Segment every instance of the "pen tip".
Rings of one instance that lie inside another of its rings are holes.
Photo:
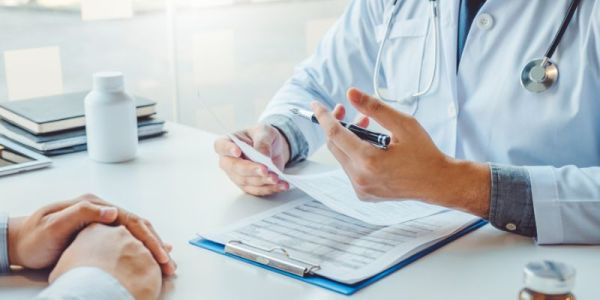
[[[291,108],[290,111],[295,114],[299,114],[299,112],[298,108]]]

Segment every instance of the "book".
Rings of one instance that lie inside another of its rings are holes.
[[[26,148],[30,149],[35,152],[49,157],[62,155],[80,152],[87,151],[87,144],[79,144],[81,145],[76,145],[69,147],[52,150],[41,151],[33,148],[27,147]],[[143,133],[138,130],[139,134],[139,139],[140,141],[158,137],[165,135],[168,131],[164,130],[154,133]]]
[[[16,125],[36,135],[52,133],[72,129],[85,127],[84,99],[88,92],[78,92],[53,96],[36,98],[11,102],[0,103],[0,118]],[[152,115],[156,113],[156,102],[142,97],[135,97],[138,118]]]
[[[0,120],[0,133],[9,139],[24,145],[40,152],[44,152],[86,144],[87,140],[85,128],[75,129],[67,131],[63,131],[53,134],[39,135],[35,135],[17,126],[5,121]],[[162,132],[164,128],[164,121],[151,117],[138,119],[138,136],[143,137],[156,134]]]

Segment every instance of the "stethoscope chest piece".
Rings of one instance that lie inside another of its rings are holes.
[[[532,92],[537,93],[544,92],[554,85],[558,79],[559,72],[556,65],[547,59],[537,59],[528,63],[523,70],[521,76],[521,83],[524,88]]]

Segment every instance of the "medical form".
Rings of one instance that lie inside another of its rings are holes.
[[[319,202],[307,198],[296,200],[265,212],[240,221],[227,227],[210,232],[198,233],[201,238],[226,245],[233,242],[272,252],[273,248],[285,252],[289,258],[310,265],[312,274],[328,278],[343,283],[352,284],[373,276],[441,240],[458,232],[479,220],[475,217],[458,211],[447,211],[392,226],[380,226],[367,223],[336,212]]]
[[[342,169],[314,174],[305,174],[295,175],[287,174],[277,168],[270,159],[234,136],[230,135],[231,139],[239,146],[248,159],[262,164],[266,166],[281,178],[331,209],[337,212],[373,225],[393,225],[439,213],[448,210],[443,207],[428,204],[414,200],[397,200],[373,203],[361,201],[356,195],[349,179]]]

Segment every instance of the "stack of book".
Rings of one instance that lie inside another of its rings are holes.
[[[10,102],[0,103],[0,134],[33,150],[47,156],[52,156],[76,152],[85,151],[87,142],[85,129],[84,100],[87,92],[80,92],[68,94]],[[138,133],[139,139],[144,139],[164,135],[164,121],[156,118],[156,103],[142,97],[135,97],[138,117]]]

